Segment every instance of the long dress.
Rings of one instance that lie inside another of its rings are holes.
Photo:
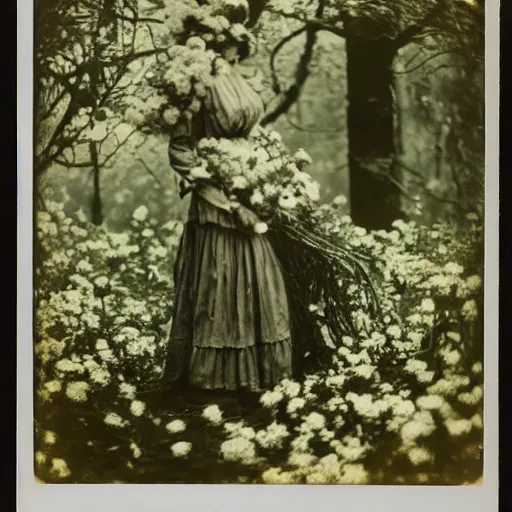
[[[211,186],[192,189],[189,213],[180,244],[174,270],[175,299],[165,378],[168,382],[180,380],[204,389],[245,390],[254,391],[269,388],[292,373],[292,352],[288,301],[281,266],[269,241],[264,235],[250,234],[240,229],[227,198],[222,191]],[[234,69],[216,77],[209,91],[202,111],[193,122],[187,138],[170,140],[169,155],[171,167],[184,178],[195,162],[194,144],[200,137],[246,137],[259,120],[263,112],[263,105],[260,98]]]

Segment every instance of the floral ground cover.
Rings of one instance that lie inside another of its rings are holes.
[[[48,202],[37,218],[37,263],[35,357],[35,474],[45,482],[69,482],[208,483],[237,482],[344,484],[461,484],[475,481],[482,473],[482,321],[481,230],[479,220],[469,215],[467,225],[457,231],[446,225],[427,227],[397,221],[391,231],[368,232],[351,224],[342,197],[318,209],[318,222],[344,245],[369,254],[379,271],[376,281],[382,304],[382,318],[370,318],[365,312],[364,300],[355,285],[348,295],[359,332],[357,338],[345,336],[338,341],[329,364],[297,380],[287,380],[256,398],[179,389],[159,391],[173,294],[172,265],[182,227],[179,222],[153,219],[144,205],[135,210],[128,228],[118,232],[90,226],[82,212],[67,211],[61,203]],[[322,303],[310,305],[310,314],[322,325]]]

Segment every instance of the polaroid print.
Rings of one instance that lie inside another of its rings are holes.
[[[483,482],[485,129],[484,0],[58,0],[34,3],[33,290],[33,472],[38,482],[52,484],[233,484],[459,486]]]

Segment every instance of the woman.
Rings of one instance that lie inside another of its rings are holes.
[[[223,191],[208,185],[192,188],[189,213],[182,237],[175,266],[175,281],[176,293],[165,378],[167,382],[181,380],[203,389],[257,391],[272,387],[292,373],[292,352],[287,294],[280,264],[270,243],[264,235],[255,234],[253,228],[259,220],[253,212],[243,206],[233,207]],[[247,136],[260,119],[264,110],[261,98],[243,79],[236,70],[235,64],[244,48],[231,46],[223,56],[231,65],[227,72],[216,75],[201,112],[188,127],[180,126],[170,139],[169,154],[171,167],[186,180],[196,161],[193,145],[202,137],[238,138]],[[188,191],[184,187],[182,197]]]

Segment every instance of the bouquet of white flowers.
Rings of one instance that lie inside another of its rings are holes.
[[[139,127],[148,129],[153,133],[169,133],[171,128],[183,120],[190,119],[199,112],[212,80],[215,68],[219,63],[219,56],[212,50],[207,50],[205,42],[200,37],[191,37],[182,45],[174,45],[164,54],[160,54],[145,72],[137,91],[137,96],[128,96],[123,100],[127,107],[124,114],[127,121]]]
[[[239,202],[249,207],[262,219],[271,220],[283,215],[292,215],[299,216],[312,209],[319,198],[319,186],[304,169],[311,161],[309,156],[302,148],[293,155],[289,154],[284,146],[278,133],[258,126],[247,138],[223,139],[205,138],[198,142],[197,152],[199,159],[199,165],[192,169],[190,175],[196,182],[203,180],[214,183],[225,191],[234,203]]]

